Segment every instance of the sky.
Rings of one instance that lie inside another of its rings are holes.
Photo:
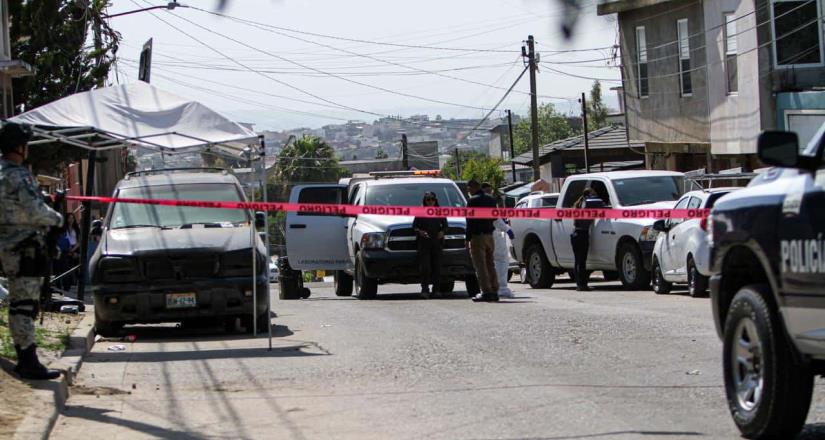
[[[256,130],[279,130],[301,127],[315,128],[348,120],[372,121],[382,116],[424,114],[446,118],[481,118],[505,96],[491,116],[502,116],[506,109],[525,116],[529,110],[529,74],[524,74],[511,93],[504,95],[524,69],[520,48],[529,34],[534,35],[541,63],[537,79],[539,102],[551,102],[563,113],[579,114],[578,96],[590,90],[594,78],[602,78],[603,97],[609,106],[617,107],[616,93],[608,89],[620,84],[620,73],[611,48],[617,41],[615,16],[597,17],[594,0],[582,0],[584,7],[571,39],[565,39],[561,31],[562,8],[560,0],[229,0],[226,9],[217,10],[218,0],[179,1],[191,8],[164,9],[110,18],[110,24],[123,35],[114,83],[135,82],[140,49],[146,40],[153,39],[151,84],[182,96],[196,99],[239,122],[254,122]],[[155,0],[113,0],[110,15],[166,3]]]

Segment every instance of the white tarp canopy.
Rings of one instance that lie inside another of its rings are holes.
[[[259,146],[259,138],[254,132],[230,120],[198,102],[169,93],[142,81],[138,81],[131,84],[112,86],[75,94],[34,109],[9,119],[9,121],[33,125],[36,137],[30,144],[46,143],[58,141],[83,148],[101,150],[131,146],[139,146],[171,153],[196,152],[214,147],[236,157],[248,145]]]

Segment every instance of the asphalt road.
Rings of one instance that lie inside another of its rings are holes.
[[[412,286],[381,286],[374,302],[335,297],[330,287],[315,287],[309,300],[273,302],[273,351],[267,351],[267,339],[226,334],[219,330],[196,331],[170,327],[132,328],[137,340],[118,352],[107,350],[119,342],[99,342],[81,368],[79,380],[51,438],[244,438],[299,439],[333,438],[452,439],[694,439],[739,437],[725,404],[720,365],[721,345],[715,334],[708,299],[693,299],[682,294],[657,296],[650,292],[624,292],[615,284],[600,283],[594,292],[576,293],[565,283],[548,290],[534,290],[516,283],[517,298],[493,304],[474,304],[463,293],[439,300],[419,300]],[[819,438],[825,434],[825,396],[823,380],[819,379],[804,438]]]

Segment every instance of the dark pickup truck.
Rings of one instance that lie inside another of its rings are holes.
[[[775,167],[758,176],[743,190],[726,195],[715,204],[711,214],[711,274],[710,283],[712,308],[718,334],[723,341],[723,361],[725,388],[730,411],[743,436],[750,438],[793,438],[804,425],[811,401],[814,375],[825,373],[825,163],[822,158],[825,147],[825,124],[811,143],[800,153],[797,135],[789,132],[764,132],[758,140],[758,153],[762,162]]]

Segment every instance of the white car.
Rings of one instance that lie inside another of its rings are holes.
[[[709,245],[707,237],[707,219],[669,219],[656,221],[653,228],[660,231],[655,244],[652,266],[653,276],[653,290],[658,294],[668,294],[674,283],[687,284],[691,296],[695,297],[706,294],[710,265]],[[718,199],[739,188],[727,187],[687,192],[676,203],[675,209],[710,209]]]

